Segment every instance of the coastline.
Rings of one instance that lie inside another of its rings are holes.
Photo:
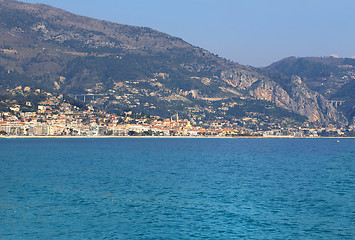
[[[237,136],[231,137],[233,136],[0,136],[0,139],[126,139],[175,139],[231,139],[355,139],[355,137],[304,137],[282,136]]]

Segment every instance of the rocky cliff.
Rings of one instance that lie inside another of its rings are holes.
[[[293,75],[297,75],[301,77],[303,83],[307,85],[306,87],[320,94],[322,106],[336,107],[336,111],[340,111],[346,117],[349,122],[354,124],[355,112],[355,58],[321,57],[302,57],[298,58],[294,57],[289,57],[276,62],[265,68],[262,70],[268,73],[275,73],[282,74],[289,77]],[[337,115],[334,111],[328,111],[322,108],[323,114],[332,116]],[[326,119],[330,117],[323,117]]]
[[[268,80],[261,81],[255,88],[250,91],[250,94],[260,99],[263,99],[268,101],[275,102],[277,106],[281,107],[300,114],[300,115],[307,116],[308,119],[313,122],[326,122],[330,120],[335,120],[343,124],[347,124],[347,122],[343,115],[337,111],[335,107],[326,99],[320,94],[309,89],[302,81],[300,77],[296,76],[292,76],[291,83],[291,89],[292,89],[290,94],[283,89],[276,83]]]

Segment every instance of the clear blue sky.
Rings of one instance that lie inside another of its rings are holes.
[[[78,14],[119,23],[140,26],[146,26],[182,38],[192,44],[203,48],[221,56],[245,65],[264,66],[288,56],[327,56],[335,54],[341,57],[350,57],[355,56],[355,0],[23,0],[24,2],[48,4]]]

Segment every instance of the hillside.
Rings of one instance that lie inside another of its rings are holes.
[[[266,72],[271,73],[282,74],[289,77],[293,75],[297,75],[301,77],[306,85],[311,89],[321,94],[336,105],[338,109],[347,117],[349,121],[354,123],[355,111],[355,59],[351,58],[319,57],[305,57],[301,58],[291,57],[278,61],[263,69]],[[287,81],[279,80],[281,82],[287,87]]]
[[[76,15],[45,5],[27,4],[12,0],[0,0],[0,90],[22,86],[29,86],[33,88],[40,88],[50,92],[63,93],[84,101],[93,103],[108,110],[120,112],[128,110],[167,117],[177,113],[197,123],[213,120],[226,120],[243,123],[242,118],[255,118],[259,126],[261,122],[277,126],[303,123],[305,119],[316,124],[326,125],[332,123],[342,126],[347,124],[347,120],[324,96],[298,78],[286,77],[288,82],[292,84],[292,89],[281,82],[282,74],[272,75],[223,59],[203,49],[194,46],[180,39],[152,29],[112,23]]]

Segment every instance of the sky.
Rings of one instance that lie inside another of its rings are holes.
[[[355,56],[355,0],[21,0],[30,3],[43,3],[81,15],[123,24],[148,27],[181,38],[194,45],[205,49],[220,56],[238,63],[257,67],[266,66],[285,57],[294,56],[298,57],[309,56],[328,56],[351,57]]]

